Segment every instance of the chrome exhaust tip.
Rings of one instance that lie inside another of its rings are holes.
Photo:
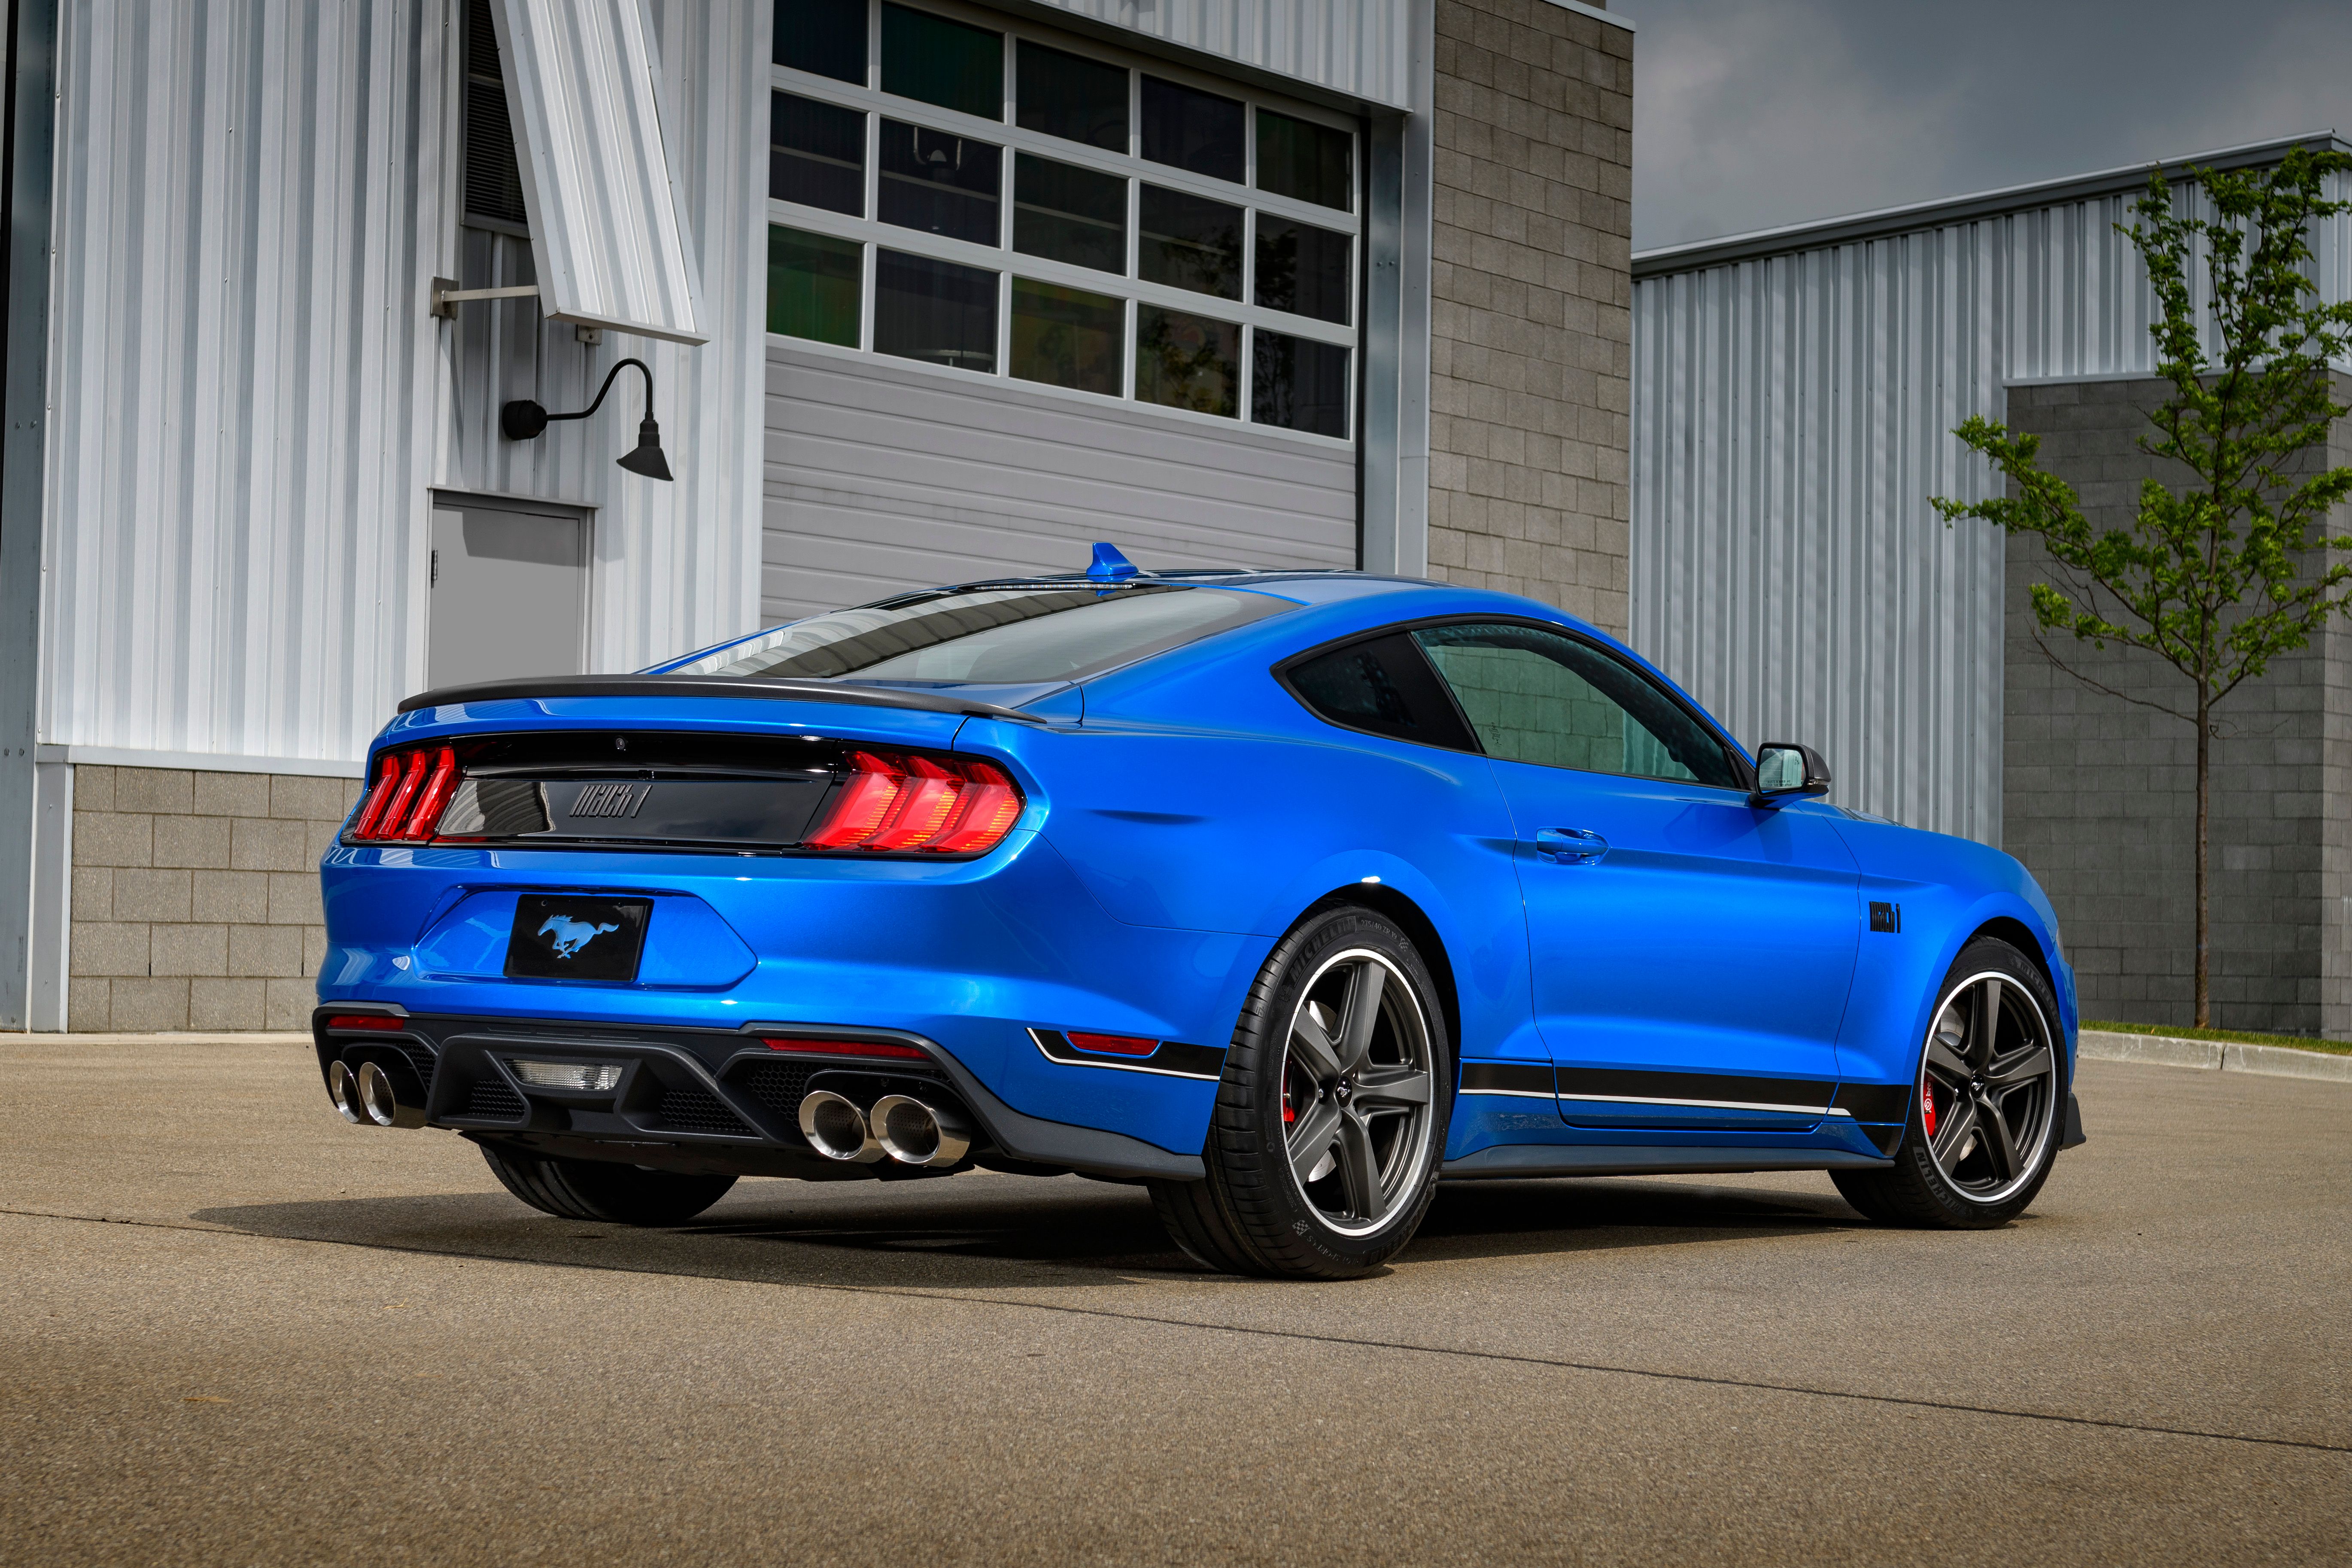
[[[820,1089],[808,1093],[800,1103],[797,1121],[803,1136],[820,1154],[838,1162],[872,1163],[886,1157],[885,1148],[876,1140],[866,1115],[855,1102],[834,1091]]]
[[[356,1074],[341,1058],[329,1063],[326,1074],[327,1086],[334,1107],[343,1119],[354,1125],[369,1125],[371,1121],[362,1104]]]
[[[425,1116],[423,1105],[403,1099],[392,1075],[376,1060],[363,1061],[355,1074],[358,1100],[369,1122],[385,1128],[416,1128],[425,1125]]]
[[[971,1147],[971,1129],[959,1118],[906,1095],[892,1094],[877,1100],[870,1116],[875,1137],[883,1151],[898,1163],[919,1167],[946,1167],[962,1161]]]

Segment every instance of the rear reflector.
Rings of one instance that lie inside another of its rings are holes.
[[[833,1056],[886,1058],[924,1061],[929,1059],[923,1051],[912,1047],[888,1042],[772,1037],[762,1037],[762,1043],[775,1051]]]
[[[1081,1050],[1094,1053],[1138,1057],[1149,1056],[1157,1050],[1160,1043],[1157,1039],[1066,1030],[1066,1037],[1073,1046]]]
[[[969,854],[984,852],[1002,841],[1019,817],[1024,804],[1018,789],[1000,768],[977,760],[857,751],[847,758],[853,773],[835,791],[817,826],[802,842],[808,848]]]
[[[330,1016],[326,1026],[331,1030],[399,1031],[405,1026],[404,1020],[397,1017],[377,1015]]]

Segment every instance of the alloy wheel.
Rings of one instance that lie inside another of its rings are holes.
[[[1328,956],[1303,989],[1288,1027],[1282,1073],[1282,1112],[1288,1164],[1303,1195],[1327,1225],[1343,1234],[1360,1237],[1380,1229],[1419,1188],[1433,1150],[1430,1131],[1434,1089],[1428,1027],[1414,987],[1387,957],[1367,949],[1351,949]]]
[[[2000,1203],[2032,1178],[2054,1129],[2059,1099],[2058,1063],[2052,1033],[2032,994],[2011,976],[1990,971],[1969,977],[1947,992],[1926,1042],[1919,1085],[1921,1125],[1937,1168],[1957,1192],[1978,1204]]]

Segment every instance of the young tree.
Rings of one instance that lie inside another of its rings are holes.
[[[2042,629],[2144,650],[2166,661],[2187,680],[2177,705],[2132,697],[2193,725],[2196,740],[2195,881],[2195,1024],[2210,1027],[2210,762],[2216,705],[2347,608],[2352,565],[2329,552],[2352,551],[2352,535],[2327,535],[2327,512],[2352,492],[2352,467],[2313,470],[2308,456],[2348,406],[2336,402],[2328,366],[2352,345],[2352,301],[2326,303],[2311,282],[2310,226],[2352,205],[2322,196],[2326,175],[2352,168],[2352,155],[2296,148],[2273,171],[2191,171],[2205,197],[2203,216],[2176,203],[2159,169],[2136,205],[2137,226],[2117,226],[2142,256],[2161,315],[2153,326],[2159,377],[2172,385],[2139,447],[2189,471],[2178,490],[2147,479],[2131,527],[2093,531],[2074,489],[2038,466],[2039,438],[1973,416],[1954,433],[2008,478],[2012,493],[1981,501],[1931,500],[1948,523],[1973,517],[2042,540],[2061,581],[2032,585],[2032,608]],[[2207,300],[2200,313],[2190,270],[2202,251]],[[2087,685],[2107,689],[2070,666],[2044,641],[2052,660]]]

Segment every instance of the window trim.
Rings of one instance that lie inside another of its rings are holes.
[[[1346,724],[1326,717],[1302,696],[1288,675],[1292,668],[1353,645],[1446,626],[1471,625],[1519,626],[1565,637],[1618,663],[1650,686],[1714,736],[1732,761],[1737,786],[1714,785],[1698,780],[1572,768],[1563,764],[1528,763],[1518,764],[1601,778],[1618,778],[1696,788],[1745,797],[1755,792],[1754,764],[1734,738],[1692,700],[1606,644],[1571,626],[1530,616],[1504,614],[1459,613],[1398,622],[1345,634],[1285,658],[1268,668],[1275,679],[1311,718],[1334,728],[1405,745],[1426,745],[1427,749],[1454,751]],[[1468,753],[1496,761],[1517,762],[1487,752],[1475,727],[1442,671],[1415,643],[1415,649],[1449,700],[1476,750]]]
[[[1353,452],[1362,440],[1367,333],[1367,172],[1370,141],[1360,118],[1164,59],[955,0],[893,0],[898,4],[986,28],[1003,37],[1002,110],[993,121],[883,92],[879,0],[869,0],[866,83],[851,83],[770,63],[768,89],[855,110],[866,120],[866,188],[863,214],[878,214],[880,121],[887,118],[1002,148],[998,243],[981,245],[764,196],[766,224],[859,243],[865,250],[859,333],[855,350],[768,332],[768,345],[873,357],[875,262],[880,247],[996,273],[999,292],[996,367],[987,377],[1045,395],[1129,408],[1222,429]],[[1118,298],[1124,305],[1121,385],[1117,396],[1010,376],[1013,284],[1016,278]],[[1113,272],[1026,254],[1013,248],[1019,153],[1025,153],[1122,179],[1128,197],[1125,270]],[[1145,183],[1243,208],[1241,299],[1229,300],[1147,281],[1138,276],[1140,194]],[[1233,416],[1172,407],[1138,397],[1137,311],[1142,305],[1205,317],[1242,328]],[[1026,42],[1115,66],[1129,73],[1128,145],[1120,153],[1020,127],[1017,121],[1018,52]],[[1227,182],[1142,159],[1139,97],[1145,74],[1241,101],[1245,139],[1243,181]],[[1351,248],[1346,271],[1348,321],[1343,324],[1256,304],[1258,213],[1346,236]],[[1327,436],[1255,418],[1256,337],[1263,331],[1341,348],[1355,356],[1346,381],[1344,437]],[[1343,210],[1265,191],[1256,185],[1259,110],[1267,110],[1347,134],[1354,164],[1350,208]],[[929,374],[970,378],[973,372],[893,359]]]

